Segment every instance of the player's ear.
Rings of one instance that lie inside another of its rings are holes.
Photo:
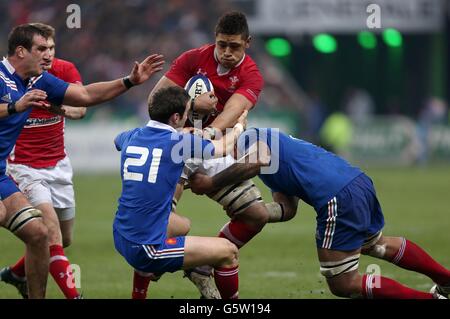
[[[20,58],[24,58],[25,56],[25,51],[24,53],[25,48],[23,46],[19,46],[15,49],[17,50],[15,51],[18,57]]]
[[[253,37],[249,36],[246,41],[245,43],[245,47],[247,50],[250,46],[250,43],[252,39],[252,38]]]
[[[168,124],[171,125],[177,125],[179,122],[181,118],[179,114],[180,113],[174,113],[169,117]]]

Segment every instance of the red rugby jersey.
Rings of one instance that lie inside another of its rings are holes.
[[[210,44],[184,52],[172,63],[171,67],[165,76],[183,88],[188,80],[193,76],[197,74],[202,74],[208,77],[212,83],[214,88],[214,92],[218,99],[217,109],[219,114],[223,109],[227,101],[234,93],[238,93],[244,96],[248,99],[255,105],[264,83],[263,78],[255,62],[246,54],[243,59],[236,67],[223,74],[218,74],[218,70],[219,64],[214,54],[215,44]],[[203,126],[206,126],[212,123],[214,119],[218,114],[215,114],[204,120]],[[192,126],[192,123],[187,123],[187,126]]]
[[[64,136],[64,117],[40,108],[33,108],[25,125],[8,160],[9,163],[26,165],[35,168],[39,168],[52,167],[56,166],[57,162],[65,157]],[[73,63],[60,59],[54,58],[51,69],[48,72],[65,81],[71,83],[81,83],[81,76]]]

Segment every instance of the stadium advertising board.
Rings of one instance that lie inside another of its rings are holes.
[[[246,1],[239,1],[245,3],[252,13],[249,17],[249,23],[254,33],[264,34],[283,33],[293,33],[291,34],[322,32],[347,33],[367,29],[372,14],[379,14],[381,23],[380,28],[395,28],[402,32],[433,32],[441,29],[444,17],[442,13],[444,2],[440,0],[380,0],[376,1],[364,0],[279,0],[275,1],[267,0],[250,0]],[[375,2],[376,8],[372,7]]]

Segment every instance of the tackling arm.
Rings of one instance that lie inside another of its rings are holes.
[[[193,192],[199,195],[216,191],[228,185],[235,184],[249,179],[259,174],[261,167],[270,165],[270,151],[267,145],[259,140],[247,153],[247,154],[236,163],[212,177],[210,177],[201,173],[194,173],[189,178],[189,184]]]
[[[240,115],[236,124],[233,128],[232,132],[227,133],[226,135],[221,138],[217,140],[211,140],[211,142],[214,146],[214,157],[221,157],[232,152],[236,143],[238,136],[244,131],[246,124],[246,119],[248,112],[244,111]]]

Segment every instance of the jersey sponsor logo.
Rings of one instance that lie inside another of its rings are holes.
[[[24,127],[25,128],[35,127],[40,126],[46,126],[53,125],[58,123],[62,120],[61,116],[54,116],[56,117],[46,118],[28,118]]]

